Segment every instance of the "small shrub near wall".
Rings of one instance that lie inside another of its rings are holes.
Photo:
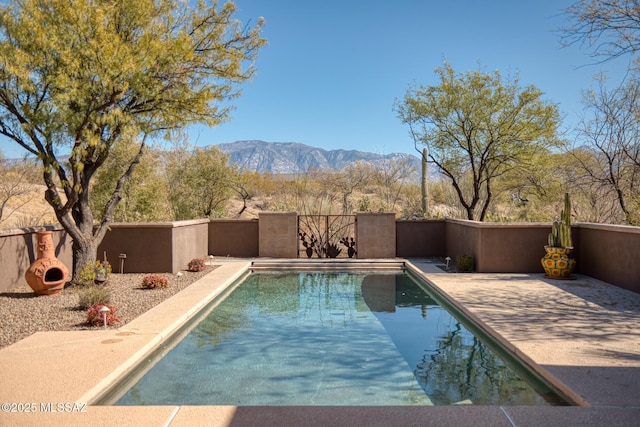
[[[167,278],[163,276],[156,274],[151,274],[144,277],[142,281],[142,288],[147,289],[165,288],[169,286],[169,282]]]
[[[457,271],[463,273],[469,273],[474,271],[474,261],[472,257],[468,255],[462,255],[457,257],[456,262]]]
[[[194,258],[189,262],[188,267],[188,271],[193,272],[199,272],[204,270],[205,268],[205,260],[201,258]]]
[[[93,285],[89,285],[79,290],[78,294],[79,298],[79,305],[82,309],[86,309],[96,304],[101,303],[106,304],[110,302],[110,292],[106,288]]]
[[[105,261],[104,264],[101,260],[96,260],[95,264],[89,263],[78,273],[75,284],[82,286],[91,286],[95,283],[97,279],[103,283],[107,281],[109,276],[112,272],[112,268],[110,264]]]

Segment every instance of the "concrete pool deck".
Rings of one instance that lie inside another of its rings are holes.
[[[32,413],[0,412],[0,426],[83,426],[87,425],[150,426],[233,426],[256,425],[293,426],[335,425],[364,426],[416,425],[461,426],[636,426],[640,419],[640,295],[581,275],[574,281],[546,280],[542,274],[448,274],[427,260],[410,260],[417,270],[486,328],[495,332],[527,360],[553,377],[556,384],[569,390],[586,406],[560,407],[484,406],[398,407],[283,407],[153,406],[147,407],[87,406],[109,385],[123,375],[150,351],[251,266],[250,260],[221,261],[219,267],[183,291],[121,328],[97,331],[39,332],[0,351],[0,403],[14,403],[13,409]]]

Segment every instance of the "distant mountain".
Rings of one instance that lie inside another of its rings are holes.
[[[377,165],[389,160],[398,160],[407,158],[420,169],[420,159],[416,156],[404,153],[395,153],[384,155],[354,150],[327,150],[293,142],[267,142],[255,140],[216,144],[221,151],[230,154],[230,162],[236,164],[244,170],[262,172],[269,172],[279,174],[289,174],[304,173],[312,169],[326,169],[339,170],[355,162],[362,161]]]

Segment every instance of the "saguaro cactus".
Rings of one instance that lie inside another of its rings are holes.
[[[554,221],[552,228],[552,232],[549,234],[548,241],[549,246],[556,247],[572,248],[573,246],[571,235],[571,205],[569,193],[565,193],[565,200],[564,209],[561,210],[561,216],[559,221]]]
[[[426,216],[428,212],[428,196],[427,181],[428,165],[427,161],[428,155],[428,148],[424,147],[423,149],[421,162],[422,168],[422,180],[421,184],[422,206],[423,216]]]

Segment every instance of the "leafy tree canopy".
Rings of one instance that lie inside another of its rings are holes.
[[[232,18],[236,7],[230,2],[220,6],[216,2],[167,0],[122,1],[118,0],[23,0],[0,5],[0,133],[38,157],[44,166],[45,197],[56,213],[57,218],[74,240],[74,273],[94,259],[97,247],[112,220],[112,213],[120,199],[122,188],[144,152],[147,137],[195,123],[202,123],[213,126],[226,118],[228,110],[219,106],[221,101],[237,95],[237,84],[248,80],[254,73],[252,63],[259,49],[265,42],[260,36],[261,22],[250,28]],[[89,204],[90,183],[97,170],[105,163],[114,145],[126,140],[138,142],[138,153],[119,179],[115,190],[103,209],[99,225],[94,228],[94,217]],[[68,164],[63,164],[59,157],[62,152],[69,155]]]
[[[556,134],[559,118],[557,106],[542,99],[543,92],[532,85],[521,89],[518,78],[504,78],[500,72],[486,73],[477,70],[459,74],[454,71],[450,64],[446,63],[435,71],[441,80],[439,85],[413,87],[408,90],[403,100],[395,104],[400,119],[409,126],[415,143],[427,145],[429,160],[450,180],[469,219],[484,220],[492,198],[492,184],[494,180],[530,159],[536,151],[559,145]]]
[[[169,159],[167,169],[167,182],[170,210],[174,219],[181,220],[196,218],[208,218],[222,216],[227,203],[230,197],[237,174],[235,167],[229,166],[229,155],[224,153],[214,146],[202,148],[183,146],[173,151]]]

